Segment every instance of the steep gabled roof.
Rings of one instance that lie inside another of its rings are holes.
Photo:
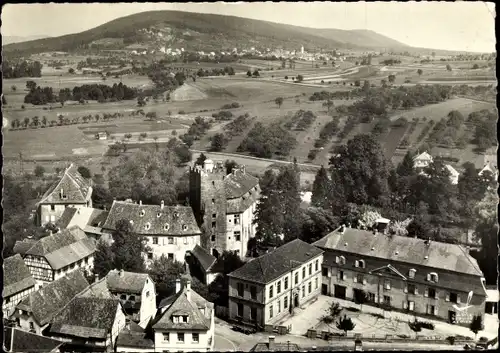
[[[25,255],[39,256],[44,257],[53,269],[56,270],[64,267],[80,260],[94,253],[97,248],[93,239],[87,237],[83,230],[76,226],[68,229],[65,229],[60,232],[43,238],[36,242],[30,249],[26,251]]]
[[[450,165],[448,164],[446,164],[445,167],[449,172],[451,176],[458,175],[459,175],[459,172],[454,168]]]
[[[345,228],[344,234],[338,228],[313,244],[323,249],[333,249],[343,252],[363,255],[412,264],[461,273],[478,276],[483,276],[475,259],[470,256],[460,245],[431,241],[428,246],[424,240],[410,237],[399,236],[395,235],[389,236],[382,234],[375,235],[369,231],[350,228]]]
[[[433,157],[426,151],[418,155],[413,158],[414,160],[431,161],[433,160]]]
[[[114,201],[107,218],[103,226],[104,229],[114,230],[116,223],[120,220],[125,219],[134,223],[131,223],[133,232],[143,235],[157,235],[188,236],[202,234],[198,226],[191,207],[185,206],[164,206],[163,208],[159,205],[144,205],[121,201]]]
[[[9,257],[4,260],[4,265],[3,272],[4,270],[3,281],[3,296],[8,297],[15,294],[25,290],[31,287],[34,287],[36,283],[32,276],[31,272],[20,255],[16,253],[16,255]]]
[[[196,245],[190,252],[198,261],[201,266],[205,272],[215,263],[217,259],[200,246]]]
[[[242,196],[248,192],[253,188],[259,185],[259,179],[247,173],[243,170],[238,169],[234,169],[232,173],[228,174],[224,179],[224,186],[227,199],[231,199],[238,198]]]
[[[53,322],[50,327],[50,332],[55,333],[80,337],[85,338],[104,338],[111,330],[116,316],[117,310],[121,310],[119,300],[115,299],[107,299],[91,297],[76,297],[54,317]]]
[[[56,223],[56,227],[57,226],[62,229],[69,228],[73,226],[77,226],[84,230],[85,230],[87,226],[102,226],[106,219],[107,215],[107,211],[102,210],[93,208],[83,207],[79,208],[71,207],[66,207],[63,213]]]
[[[151,280],[147,274],[143,273],[138,273],[123,271],[115,270],[111,270],[106,276],[107,285],[110,291],[115,292],[121,292],[128,293],[141,294],[147,280]]]
[[[84,178],[82,176],[77,170],[75,165],[71,164],[64,172],[60,179],[51,185],[51,186],[42,197],[38,204],[64,204],[85,203],[90,199],[92,190],[90,182]],[[61,189],[66,196],[65,200],[61,198]]]
[[[21,302],[18,306],[24,310],[31,311],[35,319],[40,325],[44,325],[50,322],[54,316],[72,300],[76,296],[88,287],[89,285],[84,275],[80,270],[76,270],[59,279],[52,282],[44,286],[37,291],[31,294]]]
[[[8,351],[15,352],[48,352],[59,352],[58,348],[63,344],[63,342],[19,329],[5,326],[4,329],[4,345]]]
[[[23,257],[27,251],[38,241],[34,239],[25,239],[21,241],[16,241],[13,250],[14,253],[19,254]]]
[[[306,262],[324,252],[318,248],[299,239],[294,240],[285,244],[271,252],[250,261],[238,269],[230,273],[228,276],[260,283],[268,283],[276,279],[295,268],[299,267]]]

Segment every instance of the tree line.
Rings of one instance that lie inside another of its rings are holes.
[[[8,79],[14,78],[29,77],[42,77],[41,72],[43,65],[38,61],[25,61],[27,60],[16,61],[2,60],[2,68],[3,78]]]

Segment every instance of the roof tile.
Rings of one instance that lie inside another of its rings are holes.
[[[141,293],[146,283],[146,281],[149,277],[148,274],[142,273],[137,273],[115,270],[111,270],[106,276],[107,285],[110,291],[115,292],[123,292],[139,294]]]
[[[44,194],[38,204],[56,204],[60,203],[65,204],[85,203],[90,199],[92,190],[90,182],[81,176],[75,165],[71,164],[64,172],[61,178],[53,184],[51,186]],[[67,198],[62,199],[60,194],[62,189]]]
[[[16,253],[16,255],[9,257],[4,260],[4,265],[3,272],[4,270],[3,281],[3,296],[7,297],[20,292],[29,288],[34,287],[36,283],[24,261],[20,255]]]

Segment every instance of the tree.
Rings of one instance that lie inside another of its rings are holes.
[[[142,107],[146,105],[146,103],[144,99],[144,97],[138,97],[137,100],[137,106]]]
[[[330,112],[331,109],[334,105],[333,101],[330,99],[327,100],[327,101],[323,103],[323,107],[327,107],[328,112]]]
[[[474,70],[479,69],[479,67],[477,63],[475,63],[472,68]]]
[[[208,288],[213,300],[214,304],[228,307],[228,302],[229,280],[228,274],[236,270],[244,265],[244,263],[236,252],[232,251],[223,251],[216,262],[213,266],[213,270],[220,273],[214,281],[209,284]]]
[[[186,273],[186,268],[184,264],[180,262],[169,259],[163,254],[158,258],[154,259],[151,263],[147,272],[155,283],[157,290],[158,294],[163,297],[166,297],[174,293],[175,293],[175,288],[176,280],[181,278],[182,275]]]
[[[315,207],[309,207],[302,213],[303,219],[302,226],[301,239],[308,243],[312,243],[320,239],[335,229],[340,223],[340,218],[333,216],[332,211],[321,208]]]
[[[450,65],[451,64],[447,64],[446,66],[446,70],[448,71],[452,71],[452,69]]]
[[[283,103],[284,100],[283,97],[277,97],[275,100],[275,104],[278,105],[279,109]]]
[[[328,199],[330,192],[329,188],[330,186],[330,180],[328,176],[327,170],[322,165],[320,169],[316,175],[313,184],[311,202],[312,205],[318,207],[326,208],[329,202]]]
[[[298,75],[297,77],[297,81],[300,82],[302,82],[304,79],[303,75]]]
[[[360,84],[360,80],[355,80],[354,84],[356,87],[360,87],[361,83]]]
[[[255,71],[254,69],[253,76],[255,77],[259,77],[260,75],[259,71],[258,70],[257,68]]]
[[[227,143],[227,139],[223,133],[218,133],[214,135],[211,140],[211,150],[214,151],[219,152],[223,150],[226,147]]]
[[[351,318],[350,318],[345,315],[344,316],[344,317],[339,320],[336,325],[337,329],[344,331],[347,336],[347,332],[352,330],[354,329],[356,325],[352,322]]]
[[[157,113],[155,112],[150,112],[146,113],[146,118],[150,120],[156,120],[157,118]]]
[[[30,80],[26,82],[26,87],[30,92],[35,90],[37,86],[36,82],[31,80]]]
[[[32,122],[33,126],[38,127],[39,123],[39,118],[38,116],[34,116],[32,119]]]
[[[342,311],[342,309],[339,304],[340,303],[334,302],[332,302],[329,307],[325,310],[326,314],[322,316],[321,321],[328,325],[332,324]]]
[[[207,158],[204,154],[205,153],[201,153],[198,157],[195,162],[195,165],[198,165],[203,167],[204,165],[204,163]]]
[[[249,69],[247,72],[247,76],[250,77],[252,76],[252,73]]]
[[[483,329],[482,316],[480,315],[474,315],[471,322],[469,327],[471,331],[475,334],[475,339],[477,339],[477,334]]]
[[[408,322],[408,324],[411,330],[415,332],[416,336],[417,336],[420,331],[421,333],[422,328],[421,323],[416,320],[413,322]]]
[[[77,170],[85,179],[91,179],[92,175],[90,171],[87,167],[83,166],[79,166]]]
[[[300,193],[300,172],[294,159],[294,165],[288,165],[281,168],[276,180],[278,186],[279,198],[281,207],[281,211],[284,215],[283,220],[283,233],[285,242],[295,239],[300,237],[302,225],[302,220],[300,206],[301,202]]]
[[[417,72],[420,77],[423,73],[423,70],[422,69],[418,69]]]
[[[95,274],[99,275],[100,279],[101,278],[105,277],[111,270],[115,269],[114,260],[115,255],[112,250],[111,246],[102,239],[100,239],[97,244],[95,253],[94,258],[94,266],[93,270]]]
[[[105,186],[105,185],[94,182],[93,186],[92,187],[92,196],[93,206],[97,208],[103,208],[105,207],[110,208],[113,202],[113,197]]]
[[[362,311],[362,305],[368,301],[368,295],[365,291],[361,290],[354,290],[354,300],[356,304],[360,305]]]
[[[42,178],[45,172],[45,168],[43,166],[39,165],[37,165],[34,170],[34,175],[39,178]]]
[[[114,259],[113,264],[116,269],[123,269],[124,271],[137,272],[145,272],[146,267],[144,260],[144,255],[147,251],[146,240],[140,235],[133,232],[130,222],[126,219],[123,219],[116,222],[115,229],[112,234],[113,242],[111,246],[111,249],[114,254]]]
[[[227,175],[231,173],[233,169],[238,168],[239,165],[233,160],[226,160],[224,164],[226,169],[226,173]]]
[[[75,72],[76,71],[72,68],[69,68],[68,71],[69,74],[74,74]]]
[[[388,76],[388,80],[390,83],[394,83],[395,81],[396,76],[392,74]]]
[[[12,85],[11,88],[11,90],[15,92],[17,89],[18,88],[14,85]]]
[[[43,116],[42,119],[42,121],[41,121],[44,127],[45,126],[47,125],[47,120],[46,116]]]

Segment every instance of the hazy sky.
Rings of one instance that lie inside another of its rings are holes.
[[[41,35],[56,36],[84,31],[117,18],[139,12],[154,10],[174,10],[224,14],[308,27],[348,29],[369,29],[412,46],[441,49],[495,52],[495,3],[458,1],[460,2],[417,2],[329,3],[243,3],[175,3],[83,4],[7,4],[2,9],[2,35],[13,36],[24,36]]]

